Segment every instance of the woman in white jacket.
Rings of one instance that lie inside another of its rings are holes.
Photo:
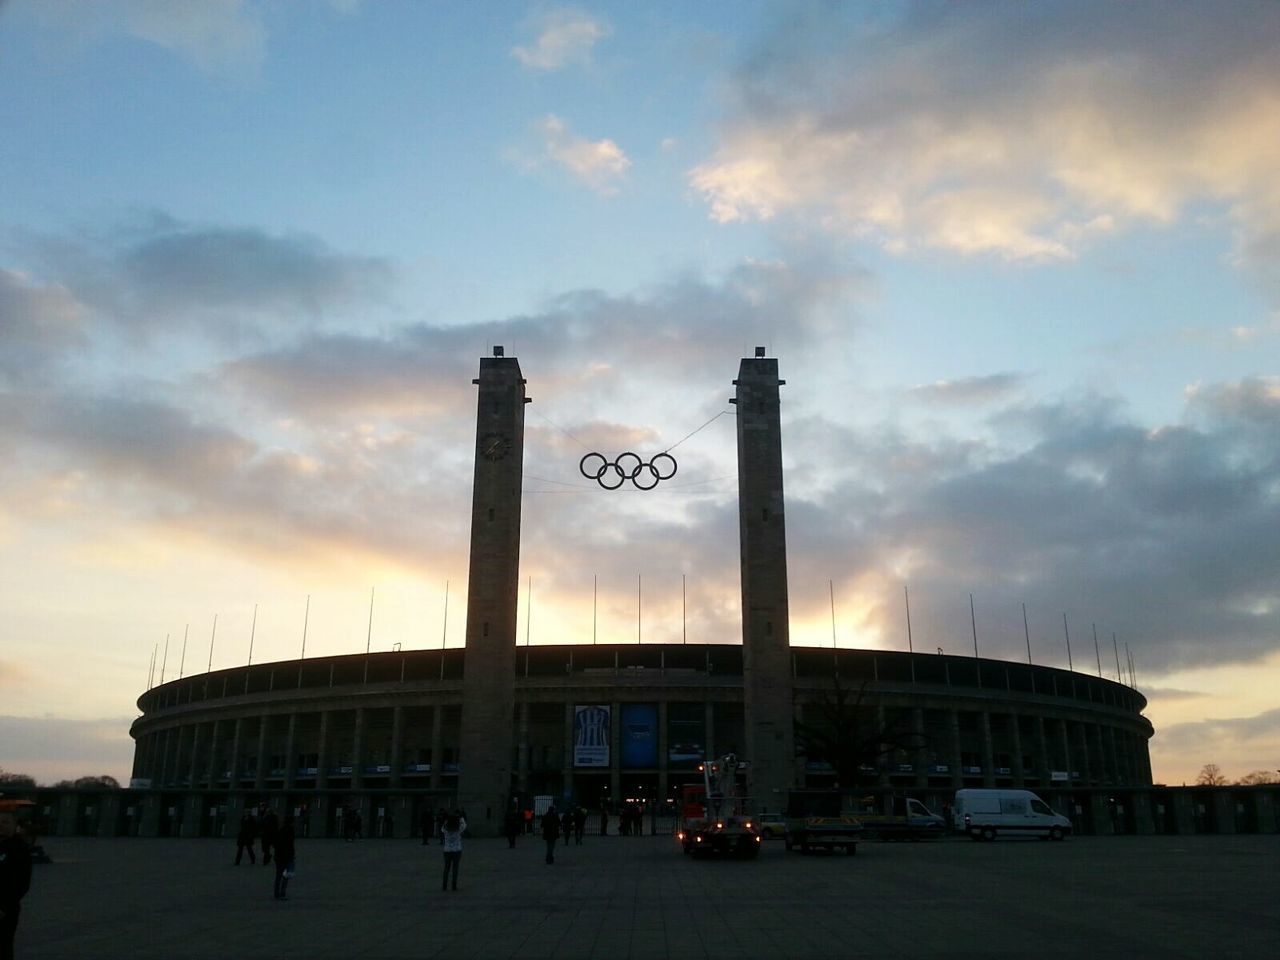
[[[442,891],[450,889],[457,891],[458,872],[462,850],[462,837],[466,827],[465,818],[457,810],[446,817],[441,830],[444,856],[444,869],[442,883]]]

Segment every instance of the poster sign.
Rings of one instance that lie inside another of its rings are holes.
[[[621,729],[621,764],[625,769],[652,768],[657,766],[657,709],[655,705],[647,704],[627,704],[622,706]]]
[[[610,762],[610,707],[606,705],[575,705],[573,762],[575,767],[608,767]]]

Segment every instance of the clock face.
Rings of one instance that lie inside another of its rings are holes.
[[[500,460],[508,454],[512,445],[511,439],[502,433],[488,433],[481,438],[480,445],[480,452],[487,459],[493,461]]]

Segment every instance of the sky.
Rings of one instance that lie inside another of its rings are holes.
[[[733,378],[758,345],[780,364],[792,644],[907,649],[906,590],[915,650],[980,655],[1067,667],[1089,672],[1133,682],[1148,699],[1156,782],[1187,783],[1209,762],[1231,777],[1280,768],[1280,110],[1280,5],[1268,3],[542,3],[196,0],[0,0],[0,769],[39,779],[129,774],[137,696],[161,679],[301,655],[317,655],[463,645],[478,360],[502,344],[528,380],[518,642],[741,642]],[[578,473],[584,453],[673,454],[679,473],[653,491],[602,491]]]

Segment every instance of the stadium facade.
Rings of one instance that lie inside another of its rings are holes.
[[[351,810],[360,810],[368,834],[415,835],[424,813],[446,803],[464,805],[475,833],[497,833],[506,804],[537,795],[568,797],[591,808],[638,801],[656,805],[695,774],[699,758],[733,752],[749,760],[747,788],[759,807],[777,810],[791,787],[834,784],[836,771],[799,733],[830,721],[832,700],[854,693],[858,711],[886,731],[906,732],[856,775],[868,789],[907,792],[936,804],[961,786],[1025,786],[1041,790],[1086,819],[1114,818],[1114,792],[1151,787],[1146,699],[1130,686],[1077,672],[979,657],[793,646],[790,642],[778,366],[761,348],[740,363],[736,389],[742,613],[742,642],[519,646],[516,631],[525,387],[519,363],[497,348],[480,361],[466,638],[463,649],[401,651],[256,664],[182,678],[150,689],[139,698],[133,782],[147,794],[127,832],[189,836],[220,835],[244,806],[266,801],[300,812],[311,835],[333,835]],[[1148,827],[1157,807],[1127,814]]]

